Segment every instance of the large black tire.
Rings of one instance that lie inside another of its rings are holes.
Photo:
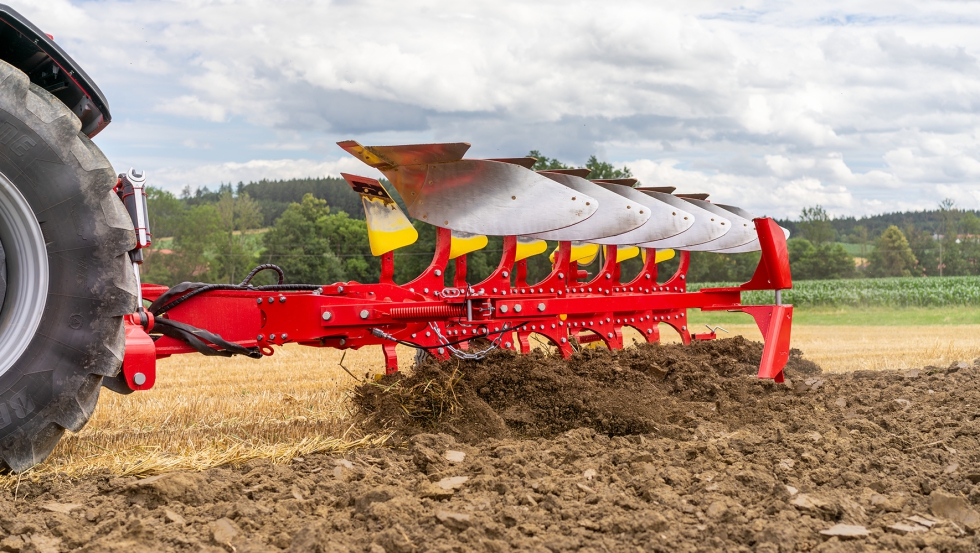
[[[16,187],[33,211],[46,247],[48,284],[42,314],[25,350],[14,359],[0,360],[7,367],[0,375],[0,460],[7,469],[20,472],[46,459],[66,429],[78,432],[89,419],[96,405],[103,377],[115,377],[120,371],[124,349],[123,316],[136,309],[136,282],[126,254],[136,243],[128,214],[112,190],[117,176],[103,154],[80,130],[80,120],[53,95],[31,83],[24,73],[0,61],[0,185]],[[7,283],[17,280],[10,267],[10,244],[4,244],[8,260]],[[7,288],[3,310],[13,304],[11,283]],[[0,333],[9,331],[0,324]],[[5,313],[0,309],[0,323]]]

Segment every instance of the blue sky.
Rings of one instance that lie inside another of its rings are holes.
[[[834,215],[860,215],[910,209],[930,209],[949,196],[961,208],[980,209],[980,5],[976,2],[516,2],[276,1],[47,1],[11,3],[59,42],[97,81],[109,99],[114,122],[95,139],[118,170],[141,166],[154,184],[174,191],[229,182],[353,173],[377,175],[334,145],[337,140],[354,139],[366,144],[467,141],[473,157],[520,156],[533,149],[569,162],[583,163],[589,155],[631,168],[644,184],[677,186],[679,192],[709,192],[715,201],[739,205],[758,214],[795,217],[803,206],[821,204]]]

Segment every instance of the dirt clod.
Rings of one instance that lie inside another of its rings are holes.
[[[412,374],[388,379],[360,391],[361,423],[398,431],[391,447],[353,451],[341,456],[305,454],[302,463],[258,461],[196,473],[177,472],[143,479],[99,477],[25,479],[18,490],[0,490],[0,549],[11,551],[212,551],[369,552],[470,551],[693,552],[697,551],[820,552],[894,551],[955,552],[980,550],[980,402],[980,365],[923,368],[918,371],[820,374],[796,353],[787,373],[791,385],[777,385],[754,377],[762,347],[739,338],[681,346],[645,346],[614,353],[588,350],[567,362],[543,356],[525,358],[501,353],[477,363],[427,365]],[[82,505],[60,513],[44,505]]]

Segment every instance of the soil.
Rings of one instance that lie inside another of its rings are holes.
[[[478,362],[431,364],[360,387],[354,400],[362,430],[393,430],[392,447],[349,452],[346,456],[313,455],[284,464],[262,461],[199,472],[175,472],[143,479],[94,476],[75,481],[55,476],[22,482],[16,490],[0,492],[0,551],[292,551],[297,552],[556,551],[977,551],[980,547],[980,419],[980,362],[912,370],[825,374],[794,351],[784,386],[755,378],[761,345],[735,338],[684,346],[640,346],[617,352],[586,350],[569,361],[501,352]]]

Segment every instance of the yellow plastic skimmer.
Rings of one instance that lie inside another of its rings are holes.
[[[391,251],[416,243],[419,235],[409,220],[394,201],[380,182],[374,179],[341,173],[354,191],[360,195],[365,214],[371,251],[374,256],[380,256]]]
[[[477,235],[453,230],[451,236],[450,259],[455,259],[461,256],[481,249],[487,246],[488,242],[488,238],[484,235]]]

